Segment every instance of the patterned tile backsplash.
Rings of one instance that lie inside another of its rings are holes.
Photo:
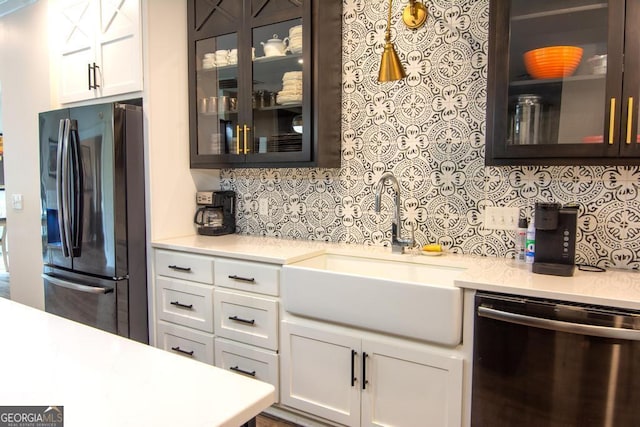
[[[221,171],[221,188],[236,190],[238,197],[237,229],[241,234],[275,236],[290,239],[310,239],[370,245],[388,245],[394,208],[393,197],[388,187],[380,214],[375,213],[373,186],[385,171],[392,171],[401,183],[403,235],[407,235],[413,225],[418,243],[440,242],[451,251],[489,256],[514,257],[514,232],[484,229],[483,212],[487,206],[518,206],[530,218],[535,201],[575,202],[580,204],[577,262],[624,268],[640,268],[640,167],[485,167],[484,160],[488,36],[488,0],[432,0],[428,2],[429,16],[426,26],[414,32],[405,28],[399,18],[407,0],[393,2],[392,39],[409,75],[403,81],[381,84],[377,82],[377,73],[384,40],[387,0],[343,0],[343,19],[342,167],[338,169],[228,169]],[[260,203],[268,205],[268,215],[260,215]]]

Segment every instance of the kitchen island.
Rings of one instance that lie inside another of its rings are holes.
[[[237,427],[250,420],[275,401],[274,389],[271,385],[185,358],[7,300],[0,298],[0,341],[3,349],[0,353],[0,365],[2,369],[3,385],[0,389],[0,406],[63,406],[65,426],[228,426]]]

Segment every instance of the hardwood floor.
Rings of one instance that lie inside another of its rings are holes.
[[[263,414],[256,417],[256,427],[298,427],[300,425],[292,423]]]

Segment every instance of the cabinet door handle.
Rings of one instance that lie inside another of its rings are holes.
[[[366,360],[368,356],[367,352],[363,352],[362,359],[362,389],[365,390],[368,383],[367,379],[366,378]]]
[[[255,324],[255,320],[254,319],[250,320],[245,319],[237,317],[238,316],[229,316],[228,319],[242,323],[253,325]]]
[[[100,87],[101,86],[97,84],[96,71],[96,70],[100,68],[99,66],[95,64],[95,61],[93,64],[93,88],[96,89]]]
[[[243,129],[244,133],[243,138],[244,154],[247,154],[249,151],[247,147],[248,136],[248,132],[252,129],[245,124]]]
[[[240,137],[241,129],[239,123],[236,127],[236,136],[237,134],[236,141],[236,154],[240,154]]]
[[[615,98],[611,98],[610,102],[609,135],[609,143],[610,145],[614,144],[614,134],[615,118],[615,114],[616,98],[614,97]]]
[[[243,281],[247,282],[251,282],[251,283],[255,282],[255,278],[247,278],[235,275],[229,275],[228,278],[235,280]]]
[[[190,272],[191,270],[191,268],[189,267],[182,267],[175,265],[169,265],[168,268],[179,271],[186,272]]]
[[[89,63],[87,64],[88,70],[88,90],[90,90],[92,89],[91,78],[91,64]]]
[[[169,304],[182,308],[187,309],[192,309],[193,307],[193,305],[192,304],[186,305],[181,303],[177,301],[173,301]]]
[[[628,99],[627,116],[627,127],[626,144],[631,144],[632,140],[632,129],[633,113],[633,109],[634,101],[633,97],[629,97]]]
[[[193,350],[191,351],[187,351],[182,349],[178,346],[174,347],[171,347],[171,350],[184,354],[189,356],[193,356],[194,352]]]
[[[255,377],[256,373],[256,371],[247,371],[240,368],[238,367],[240,366],[236,366],[234,367],[230,367],[229,369],[236,372],[253,377]]]
[[[357,379],[355,376],[355,357],[357,356],[357,352],[355,350],[351,350],[351,377],[350,382],[352,387],[354,386]]]

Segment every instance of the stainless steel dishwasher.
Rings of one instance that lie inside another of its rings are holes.
[[[478,292],[475,301],[475,319],[471,423],[472,427],[527,426],[543,427],[594,426],[640,427],[640,311],[629,310]]]

